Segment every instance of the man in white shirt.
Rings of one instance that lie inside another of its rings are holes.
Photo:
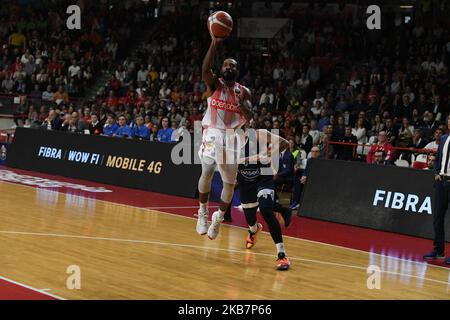
[[[325,99],[321,93],[320,91],[316,91],[316,97],[313,101],[313,105],[315,106],[317,101],[320,101],[321,103],[321,105],[323,105],[325,101]]]
[[[71,66],[68,69],[69,76],[72,78],[72,77],[76,77],[80,78],[80,70],[81,70],[80,66],[77,65],[77,61],[74,59]]]
[[[435,130],[434,134],[434,138],[435,140],[428,143],[425,147],[425,149],[436,151],[438,149],[441,138],[442,137],[444,133],[442,130],[438,128],[438,129]]]
[[[140,82],[145,83],[147,80],[148,70],[145,69],[143,64],[142,63],[139,72],[138,70],[137,77],[137,82]]]
[[[53,101],[54,95],[54,91],[53,93],[51,85],[48,85],[46,91],[45,90],[42,94],[42,100],[47,101]]]
[[[311,129],[310,127],[309,135],[311,135],[313,139],[313,146],[315,146],[319,144],[321,136],[321,134],[317,127],[317,120],[311,120],[310,125]]]
[[[268,99],[268,104],[272,105],[273,104],[274,96],[269,90],[266,86],[265,91],[261,96],[259,105],[260,104],[261,105],[265,103],[267,103],[267,97]]]

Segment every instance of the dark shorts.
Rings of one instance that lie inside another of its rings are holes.
[[[243,208],[249,207],[264,206],[268,206],[272,207],[274,202],[275,194],[275,186],[272,177],[269,178],[259,179],[254,182],[239,182],[238,187],[240,194],[240,198]]]

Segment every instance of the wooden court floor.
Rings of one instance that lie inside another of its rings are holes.
[[[218,238],[214,242],[195,233],[195,219],[157,211],[133,207],[9,183],[0,182],[0,276],[5,277],[67,299],[437,299],[450,299],[449,269],[431,265],[293,238],[285,238],[287,252],[293,268],[286,272],[275,271],[274,247],[268,233],[261,234],[254,249],[246,250],[244,246],[246,229],[224,225]],[[368,265],[377,265],[381,271],[380,289],[367,289]],[[79,266],[81,289],[67,289],[68,276],[67,268],[74,265]]]

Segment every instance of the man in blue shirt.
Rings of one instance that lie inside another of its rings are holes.
[[[149,140],[150,135],[150,131],[146,125],[144,123],[144,119],[143,117],[139,115],[136,119],[136,124],[132,129],[132,134],[133,138],[141,140]]]
[[[118,126],[116,133],[112,136],[118,137],[122,137],[131,138],[132,136],[131,128],[126,124],[126,120],[125,116],[121,115],[119,118],[119,128]]]
[[[112,137],[115,134],[119,127],[115,120],[114,116],[112,114],[108,114],[107,117],[107,119],[105,125],[103,129],[103,135]]]
[[[159,130],[157,135],[158,141],[165,142],[174,142],[172,139],[172,137],[173,129],[169,127],[169,121],[167,117],[166,117],[162,119],[162,128]]]

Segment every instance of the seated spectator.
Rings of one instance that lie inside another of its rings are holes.
[[[362,118],[358,118],[355,127],[352,131],[352,134],[356,137],[358,145],[359,144],[365,144],[367,141],[366,126],[365,128],[364,119]]]
[[[354,151],[356,148],[357,139],[355,135],[352,134],[352,130],[351,126],[346,126],[344,136],[339,139],[339,142],[352,143],[356,145],[336,145],[336,159],[343,160],[352,160],[353,158]]]
[[[320,132],[317,127],[317,121],[315,120],[311,120],[310,125],[309,135],[311,135],[313,140],[312,141],[313,146],[315,146],[319,144],[321,135]]]
[[[158,141],[158,137],[159,127],[156,123],[155,126],[154,124],[151,130],[150,137],[150,141]]]
[[[335,152],[334,145],[330,144],[329,145],[330,138],[330,134],[324,134],[323,136],[322,134],[321,140],[318,145],[320,152],[320,157],[323,158],[330,159],[334,159],[335,157]]]
[[[404,148],[409,146],[412,142],[414,127],[409,125],[409,123],[408,118],[404,117],[402,120],[402,124],[400,129],[398,133],[398,137],[396,141],[396,146]]]
[[[76,133],[82,133],[83,131],[78,128],[78,118],[72,116],[77,112],[75,112],[71,114],[73,115],[67,114],[65,116],[64,122],[61,126],[60,130],[65,132]]]
[[[120,115],[118,123],[119,125],[116,131],[113,135],[115,137],[121,137],[130,138],[132,137],[132,133],[131,128],[127,125],[127,121],[125,116],[124,115]]]
[[[115,134],[119,126],[118,125],[115,120],[115,118],[113,114],[108,114],[106,120],[106,122],[103,128],[103,135],[111,137]]]
[[[422,149],[427,145],[427,141],[423,138],[423,133],[421,129],[415,129],[413,133],[413,135],[411,143],[409,146],[409,147],[417,149]]]
[[[307,124],[302,127],[301,141],[299,145],[300,148],[304,150],[305,150],[306,153],[309,153],[313,145],[313,141],[312,137],[309,133],[310,129],[310,126]]]
[[[91,120],[89,126],[89,130],[90,134],[95,135],[101,135],[103,132],[103,126],[100,122],[98,118],[98,115],[94,113],[92,113],[90,117],[91,117]]]
[[[172,137],[173,129],[169,127],[169,119],[166,117],[164,117],[161,121],[161,126],[163,126],[159,130],[157,134],[157,140],[161,142],[173,142]]]
[[[373,160],[372,164],[380,165],[384,165],[387,164],[386,159],[386,155],[385,151],[381,150],[378,150],[374,153]]]
[[[387,139],[386,132],[387,131],[381,131],[378,135],[378,139],[377,143],[372,145],[367,155],[366,160],[367,163],[371,164],[375,163],[375,153],[379,151],[382,151],[384,155],[384,161],[388,164],[392,164],[394,160],[395,153],[392,146]]]
[[[41,125],[42,128],[46,130],[59,130],[61,126],[61,121],[55,110],[51,109],[49,112],[48,116],[43,122]]]
[[[54,94],[53,99],[55,103],[59,105],[59,104],[64,103],[66,104],[69,103],[69,97],[67,93],[65,91],[63,86],[59,86],[58,89],[58,91]]]
[[[136,124],[132,129],[132,134],[133,138],[141,140],[149,140],[150,136],[150,131],[148,128],[144,123],[144,118],[140,115],[136,117]]]
[[[300,153],[300,147],[296,144],[294,139],[290,138],[289,141],[289,149],[294,159],[297,159]]]
[[[433,150],[431,151],[437,152],[441,138],[444,134],[443,130],[438,128],[438,129],[435,130],[434,135],[434,140],[428,143],[424,148],[428,150]]]
[[[112,75],[108,84],[109,89],[114,91],[114,93],[118,93],[121,87],[121,83],[120,80],[117,79],[115,75]]]
[[[383,123],[380,115],[378,114],[376,114],[373,120],[372,128],[371,129],[369,135],[372,136],[377,136],[380,131],[384,129],[384,123]]]

